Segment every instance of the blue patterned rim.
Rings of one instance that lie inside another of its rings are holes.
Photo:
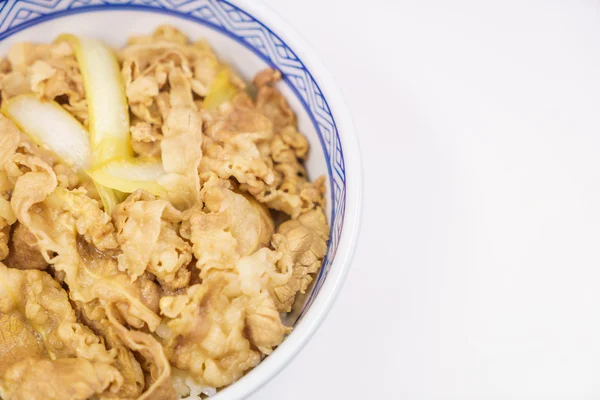
[[[336,125],[328,104],[313,76],[291,48],[273,31],[253,16],[225,0],[8,0],[0,6],[0,41],[24,29],[46,21],[68,15],[95,11],[134,10],[167,14],[186,19],[210,27],[242,44],[272,67],[279,69],[282,73],[283,80],[300,100],[310,118],[319,137],[327,162],[332,210],[330,223],[331,229],[327,253],[311,294],[296,322],[300,320],[315,299],[324,282],[336,253],[342,231],[346,202],[346,180],[344,159],[341,142]]]

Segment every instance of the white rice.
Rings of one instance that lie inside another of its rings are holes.
[[[186,400],[203,400],[216,394],[217,390],[214,388],[201,386],[194,381],[187,372],[172,367],[171,378],[174,387],[178,395],[179,399]]]

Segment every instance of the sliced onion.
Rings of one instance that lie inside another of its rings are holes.
[[[71,35],[62,35],[57,39],[67,41],[73,45],[82,76],[88,105],[89,119],[89,128],[93,152],[93,165],[98,165],[115,158],[133,157],[133,153],[130,141],[129,128],[129,113],[124,84],[120,73],[118,61],[113,51],[101,42],[93,39]]]
[[[97,166],[115,158],[124,158],[134,156],[130,141],[129,126],[129,110],[123,81],[120,74],[119,65],[114,52],[101,42],[93,39],[71,35],[61,35],[57,41],[67,41],[73,45],[82,76],[88,105],[89,121],[89,126],[92,148],[92,165]],[[119,201],[119,196],[107,187],[103,186],[96,181],[96,187],[103,203],[105,211],[110,214]]]
[[[157,183],[158,179],[166,174],[163,168],[161,161],[157,159],[114,159],[106,163],[91,169],[88,173],[96,182],[103,186],[123,192],[130,193],[138,189],[143,189],[155,195],[162,195],[165,191],[163,187]]]
[[[41,101],[32,93],[15,97],[3,102],[2,113],[9,118],[36,143],[54,152],[63,162],[76,169],[82,171],[89,167],[91,154],[90,140],[87,131],[75,118],[54,101]]]
[[[92,177],[97,191],[100,197],[105,211],[111,216],[112,211],[118,204],[124,200],[123,196],[114,190],[100,184],[96,181]]]
[[[202,107],[207,110],[214,110],[220,105],[232,99],[238,89],[231,81],[231,71],[227,68],[222,68],[217,74],[214,80],[209,87],[209,91],[202,104]]]

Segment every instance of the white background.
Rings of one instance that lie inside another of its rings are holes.
[[[365,399],[600,399],[600,3],[596,1],[539,1],[265,0],[312,44],[335,77],[353,112],[364,158],[365,194],[363,227],[353,267],[337,303],[316,336],[282,374],[253,396],[251,400]]]

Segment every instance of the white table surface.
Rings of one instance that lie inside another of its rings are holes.
[[[353,267],[338,302],[314,338],[285,371],[250,399],[254,400],[369,399],[600,399],[600,94],[600,4],[596,1],[542,1],[264,0],[308,39],[336,78],[353,112],[364,156],[365,202],[363,229]]]

